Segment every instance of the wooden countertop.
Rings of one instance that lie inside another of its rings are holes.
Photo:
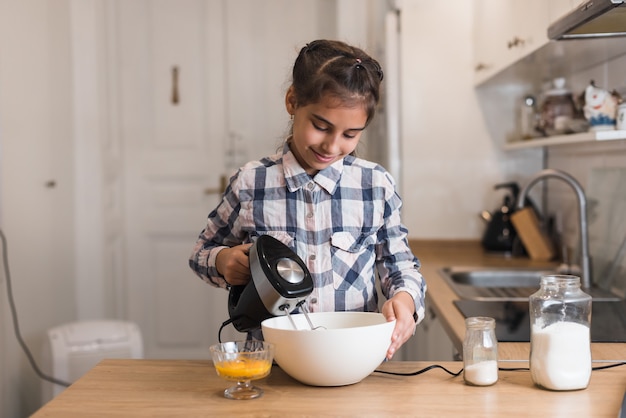
[[[231,383],[218,377],[210,361],[198,360],[144,360],[108,359],[101,362],[75,383],[35,413],[32,417],[148,417],[169,416],[192,417],[217,416],[377,416],[411,416],[430,417],[453,416],[479,417],[526,416],[572,417],[617,417],[626,385],[626,366],[594,371],[588,388],[580,391],[552,392],[534,387],[528,371],[500,371],[499,380],[494,386],[476,387],[465,385],[462,376],[454,377],[439,369],[434,369],[416,376],[397,376],[375,372],[359,383],[341,387],[314,387],[303,385],[292,379],[275,365],[269,377],[256,382],[266,393],[256,400],[236,401],[224,398],[222,392]],[[383,370],[398,372],[414,372],[432,364],[423,362],[387,362],[379,367]],[[459,371],[463,364],[459,362],[446,362],[441,364],[451,371]],[[503,363],[500,367],[511,367],[511,363]]]
[[[410,241],[410,246],[422,264],[421,270],[427,282],[427,308],[432,308],[458,351],[462,353],[462,343],[465,333],[464,317],[452,303],[459,298],[437,271],[442,268],[449,266],[522,267],[526,266],[539,267],[554,266],[554,263],[538,262],[525,258],[507,258],[485,253],[477,241],[416,241]],[[592,359],[597,360],[626,360],[626,343],[592,343]],[[499,359],[504,360],[529,360],[529,343],[500,343],[498,347]]]

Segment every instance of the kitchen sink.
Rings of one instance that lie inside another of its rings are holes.
[[[465,267],[444,267],[438,271],[460,299],[487,301],[527,301],[529,296],[539,289],[541,276],[548,274],[555,274],[555,272],[546,269],[517,267],[511,268]],[[590,294],[594,300],[619,301],[620,297],[608,291],[597,288],[584,289],[586,293]]]

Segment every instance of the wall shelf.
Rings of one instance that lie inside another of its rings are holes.
[[[626,140],[626,130],[606,130],[608,131],[587,132],[575,134],[548,137],[546,138],[539,138],[507,143],[504,146],[504,150],[514,150],[550,146],[562,145],[580,143],[589,143],[599,141],[603,141]]]

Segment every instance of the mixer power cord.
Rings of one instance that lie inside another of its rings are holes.
[[[457,372],[453,372],[442,366],[437,364],[433,364],[422,369],[414,372],[395,372],[380,370],[378,369],[374,372],[380,373],[401,376],[415,376],[426,372],[435,369],[441,369],[453,376],[459,376],[463,372],[463,368]]]
[[[441,369],[451,375],[455,377],[459,376],[463,372],[463,368],[456,372],[451,371],[446,368],[438,364],[434,364],[413,372],[394,372],[376,369],[375,372],[385,374],[400,376],[416,376],[434,369]],[[619,362],[611,364],[602,366],[591,367],[593,371],[594,371],[618,367],[626,365],[626,362]],[[498,370],[501,371],[529,371],[530,369],[526,367],[518,368],[507,368],[499,367]]]
[[[221,343],[222,343],[221,335],[222,331],[225,327],[233,322],[239,318],[240,317],[235,317],[227,320],[222,323],[218,331],[218,342]]]
[[[66,387],[70,387],[70,383],[57,379],[42,372],[36,363],[35,359],[23,338],[19,327],[17,311],[12,291],[11,278],[8,257],[7,240],[2,230],[0,228],[0,238],[2,242],[2,258],[6,282],[7,296],[12,317],[13,327],[14,333],[17,340],[28,360],[32,368],[41,379]]]

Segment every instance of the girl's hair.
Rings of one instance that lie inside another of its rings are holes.
[[[360,49],[340,41],[328,40],[316,40],[303,47],[295,61],[292,73],[292,84],[298,106],[303,106],[320,101],[324,95],[329,94],[348,106],[364,104],[367,114],[367,124],[373,117],[380,97],[379,88],[384,75],[382,69],[377,61]]]

